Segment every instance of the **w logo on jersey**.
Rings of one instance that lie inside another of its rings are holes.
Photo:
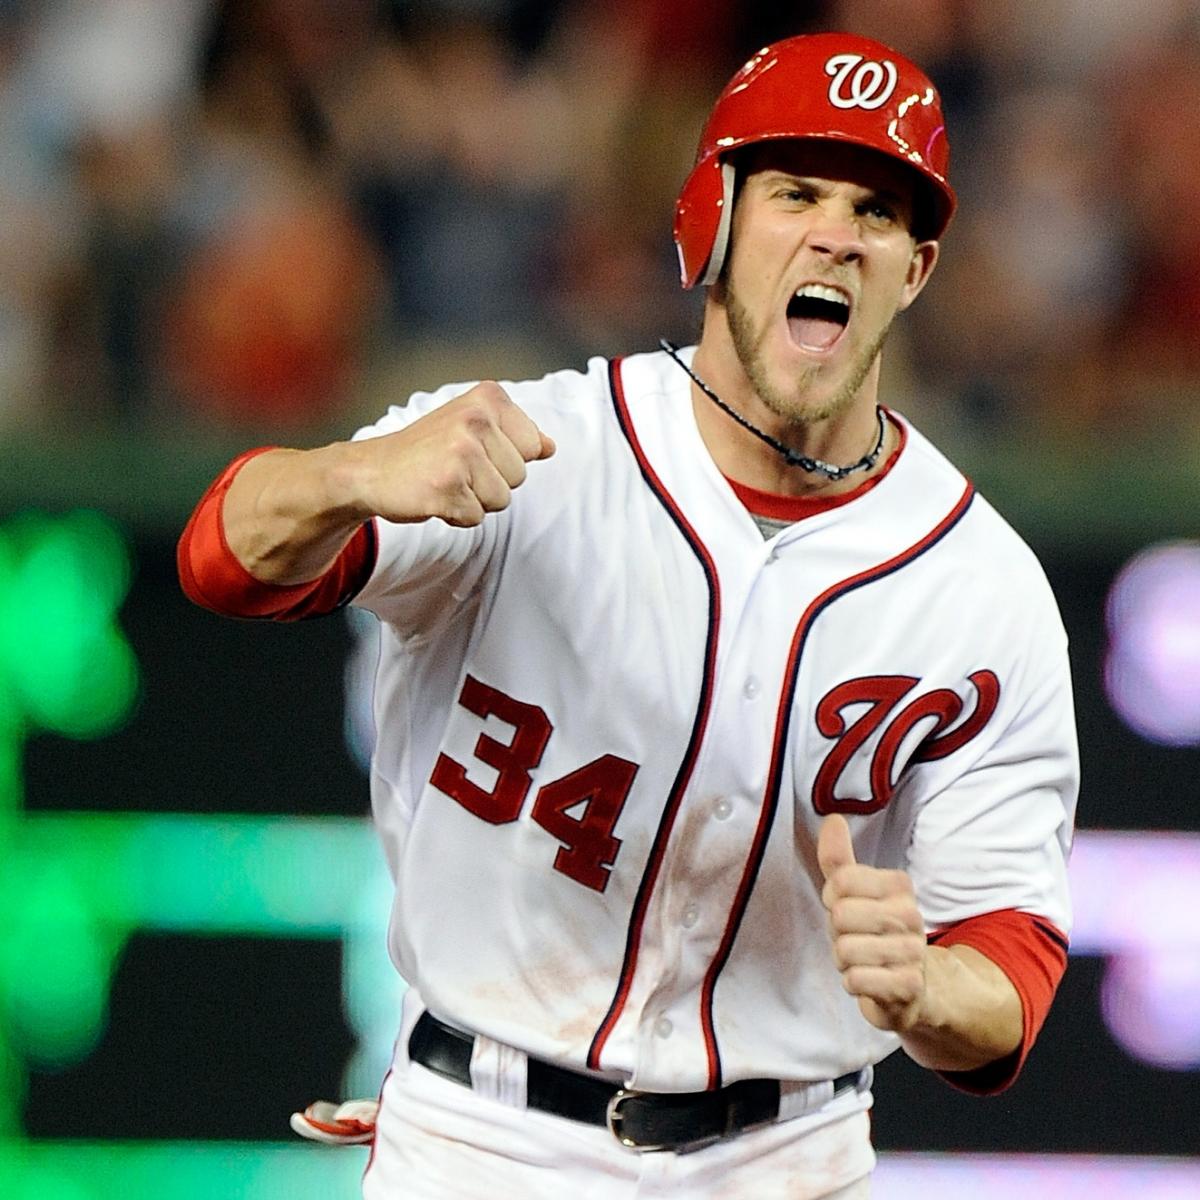
[[[861,108],[867,110],[875,110],[885,104],[895,90],[898,74],[895,64],[886,59],[882,63],[863,59],[860,54],[844,53],[832,57],[825,63],[825,73],[833,77],[828,94],[830,102],[834,107],[841,109]]]
[[[891,800],[897,781],[896,761],[906,739],[922,721],[934,723],[909,756],[907,762],[926,762],[943,758],[967,744],[985,727],[995,711],[1000,695],[1000,681],[991,670],[980,670],[969,676],[977,697],[973,710],[963,719],[964,702],[956,692],[946,687],[922,694],[900,706],[921,682],[917,677],[899,675],[862,677],[845,682],[831,689],[816,706],[816,722],[819,733],[835,742],[818,769],[813,786],[813,804],[817,813],[867,814],[881,810]],[[870,796],[847,798],[837,794],[838,784],[854,756],[882,727],[869,767]],[[848,723],[845,710],[866,705],[865,711]]]

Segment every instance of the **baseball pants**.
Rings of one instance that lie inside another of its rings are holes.
[[[474,1089],[447,1079],[407,1059],[407,1037],[421,1008],[410,991],[394,1062],[383,1087],[374,1145],[363,1180],[363,1200],[607,1200],[724,1200],[752,1196],[757,1200],[866,1200],[874,1160],[867,1112],[860,1106],[837,1114],[826,1109],[756,1129],[696,1151],[638,1153],[620,1145],[608,1130],[523,1107],[524,1054],[481,1038],[472,1067]]]

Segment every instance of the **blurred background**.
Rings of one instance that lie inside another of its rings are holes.
[[[292,1140],[286,1116],[313,1098],[375,1094],[389,1054],[400,987],[383,955],[388,885],[366,816],[368,617],[284,629],[220,620],[187,605],[174,578],[173,544],[204,485],[235,452],[255,444],[312,445],[348,434],[415,390],[478,377],[519,378],[696,336],[700,299],[678,289],[670,210],[712,99],[734,69],[766,40],[838,27],[878,37],[925,64],[945,97],[960,208],[931,287],[891,337],[884,393],[957,461],[1043,557],[1072,638],[1085,777],[1073,874],[1078,910],[1071,961],[1057,1004],[1021,1081],[999,1099],[968,1099],[895,1056],[879,1069],[875,1118],[881,1200],[936,1196],[1200,1196],[1200,351],[1200,2],[1193,0],[250,0],[0,0],[0,901],[0,1196],[22,1200],[354,1196],[366,1152],[321,1150]]]

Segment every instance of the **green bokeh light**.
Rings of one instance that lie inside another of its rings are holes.
[[[379,848],[368,822],[361,819],[216,817],[178,815],[32,814],[18,824],[6,848],[0,847],[0,904],[11,916],[0,929],[0,1010],[20,1051],[41,1066],[62,1068],[87,1055],[103,1033],[111,973],[123,943],[134,929],[282,936],[344,936],[360,927],[383,949],[378,905],[366,913],[358,898],[382,866]]]
[[[12,874],[22,903],[7,905],[9,917],[0,936],[0,1004],[12,1041],[25,1058],[40,1067],[51,1069],[71,1064],[88,1055],[103,1032],[114,952],[119,940],[97,926],[89,898],[59,860],[16,861]]]
[[[23,513],[0,528],[0,731],[18,715],[29,725],[79,738],[100,736],[113,730],[126,718],[137,692],[138,675],[135,657],[114,621],[130,583],[130,557],[118,530],[100,514],[81,510],[58,518],[36,513]]]
[[[291,1200],[356,1196],[366,1159],[366,1148],[332,1150],[297,1141],[294,1145],[239,1143],[172,1143],[0,1142],[0,1195],[7,1200]]]
[[[380,848],[366,819],[23,812],[21,763],[25,738],[39,730],[80,738],[105,736],[129,718],[138,690],[138,664],[116,621],[131,580],[130,556],[117,529],[102,515],[80,512],[61,517],[27,513],[0,525],[0,903],[7,918],[0,926],[0,1199],[5,1200],[212,1200],[290,1200],[356,1194],[366,1153],[325,1153],[308,1145],[178,1143],[102,1144],[29,1141],[20,1135],[28,1068],[64,1069],[86,1057],[104,1035],[112,974],[134,930],[340,938],[346,940],[360,998],[355,1026],[369,1044],[389,1045],[402,985],[387,961],[384,940],[388,888]],[[358,1052],[355,1091],[374,1091],[386,1066]]]
[[[0,1141],[6,1136],[14,1134],[19,1130],[21,1110],[24,1101],[26,1080],[24,1064],[18,1057],[15,1049],[8,1040],[4,1026],[0,1022]]]
[[[80,869],[79,855],[65,842],[29,854],[30,817],[22,813],[21,763],[25,738],[39,729],[76,738],[100,737],[118,728],[130,715],[139,685],[137,662],[116,621],[131,580],[131,558],[124,539],[114,524],[100,513],[81,510],[61,516],[26,511],[0,525],[0,898],[6,917],[0,928],[0,1130],[16,1129],[28,1063],[53,1069],[85,1057],[103,1031],[113,962],[129,929],[103,920],[89,885],[95,872]],[[101,855],[107,847],[100,843],[86,849]],[[0,1196],[24,1194],[5,1187]]]

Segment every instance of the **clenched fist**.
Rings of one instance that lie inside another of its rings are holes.
[[[461,528],[480,524],[486,513],[504,510],[511,501],[512,490],[526,481],[526,463],[550,458],[556,445],[494,382],[483,382],[398,432],[357,443],[359,502],[364,512],[398,522],[414,522],[436,517]]]
[[[551,457],[556,445],[494,382],[484,382],[396,432],[355,442],[339,442],[314,450],[275,449],[248,459],[234,477],[223,502],[222,521],[227,544],[244,569],[260,581],[288,586],[315,579],[328,569],[361,523],[375,516],[398,523],[418,523],[435,517],[457,527],[480,525],[486,514],[508,507],[513,490],[526,480],[526,463]]]
[[[857,863],[846,818],[835,814],[824,818],[818,836],[818,861],[825,880],[821,899],[827,911],[835,958],[846,991],[856,997],[865,1019],[878,1028],[905,1034],[917,1022],[925,989],[926,937],[910,879],[904,871],[877,868]]]

